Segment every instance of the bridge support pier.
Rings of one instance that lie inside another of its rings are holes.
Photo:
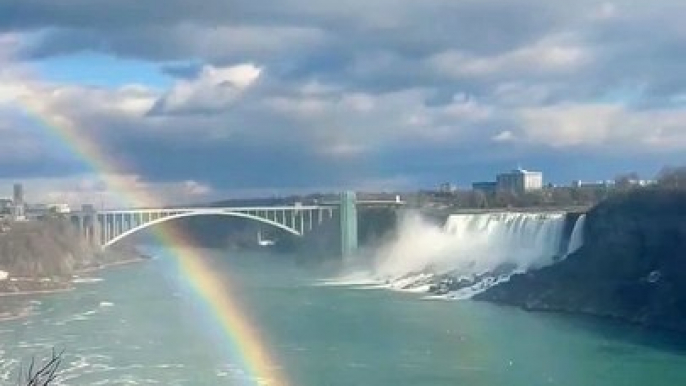
[[[340,194],[340,211],[341,249],[341,254],[343,258],[349,257],[357,251],[358,245],[358,231],[357,204],[356,193],[351,191],[347,191]]]

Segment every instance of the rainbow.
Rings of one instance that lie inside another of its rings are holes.
[[[227,346],[236,358],[230,358],[240,362],[254,384],[264,385],[287,386],[288,382],[279,370],[267,349],[268,345],[260,337],[245,309],[231,296],[232,292],[229,284],[217,276],[201,256],[189,249],[168,248],[187,282],[210,313],[225,337]],[[38,124],[76,156],[95,174],[101,176],[108,187],[108,191],[117,192],[131,207],[156,207],[162,204],[143,189],[131,190],[131,180],[121,173],[127,169],[108,156],[95,140],[90,139],[74,122],[67,117],[50,113],[32,98],[24,98],[19,101],[20,106],[27,116]],[[188,241],[184,234],[172,226],[155,227],[156,236],[163,245],[172,245],[176,242]]]

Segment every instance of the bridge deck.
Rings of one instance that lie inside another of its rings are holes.
[[[286,211],[299,210],[335,209],[334,205],[303,205],[299,206],[291,206],[239,207],[192,207],[170,208],[151,208],[129,209],[114,209],[96,210],[95,212],[99,214],[127,214],[148,213],[171,212],[237,212],[260,211],[279,211],[286,210]],[[82,212],[72,212],[75,213],[84,213]]]

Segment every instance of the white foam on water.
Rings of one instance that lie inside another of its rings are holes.
[[[354,289],[365,290],[372,290],[387,289],[391,288],[389,284],[371,284],[367,285],[359,285],[351,287]]]
[[[101,282],[105,279],[97,277],[88,277],[80,278],[82,277],[78,277],[74,279],[73,278],[72,282],[78,284],[89,284]]]
[[[89,320],[91,316],[98,312],[93,312],[93,310],[85,311],[84,312],[75,314],[64,318],[61,318],[53,323],[54,326],[64,326],[71,323],[85,321]]]
[[[366,286],[383,285],[384,283],[371,276],[369,270],[364,271],[356,271],[336,277],[318,280],[313,283],[314,286],[348,286],[352,287],[359,286]]]
[[[508,280],[512,274],[552,264],[560,257],[566,217],[565,213],[521,213],[503,212],[496,213],[451,215],[443,227],[429,222],[416,214],[410,214],[401,219],[397,236],[394,240],[378,250],[375,257],[375,268],[367,277],[382,283],[389,283],[390,288],[403,291],[426,292],[442,275],[477,280],[473,285],[442,295],[446,299],[461,299],[468,298],[498,283]]]

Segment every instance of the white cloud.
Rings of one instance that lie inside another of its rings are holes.
[[[319,152],[323,157],[339,159],[348,159],[356,157],[361,155],[370,149],[362,143],[352,143],[340,142],[322,146],[319,150]]]
[[[216,67],[209,65],[204,66],[196,78],[188,80],[180,80],[167,92],[159,99],[153,109],[155,113],[173,114],[217,112],[225,109],[261,76],[262,69],[253,64],[249,63],[226,67]]]
[[[616,16],[618,11],[618,8],[616,4],[611,2],[605,2],[596,7],[591,14],[591,18],[594,19],[603,20],[610,19]]]
[[[494,117],[494,109],[473,97],[458,93],[452,100],[445,104],[432,106],[425,103],[432,93],[427,89],[408,89],[396,92],[375,93],[349,92],[328,88],[334,90],[313,95],[309,93],[291,93],[283,96],[266,98],[261,106],[266,110],[276,114],[275,119],[290,123],[291,131],[288,135],[301,138],[317,149],[317,153],[332,159],[354,159],[365,154],[372,154],[391,146],[424,143],[429,147],[441,144],[454,143],[479,130],[479,125]]]
[[[11,196],[13,183],[23,183],[26,200],[29,204],[44,203],[67,203],[73,208],[79,208],[84,204],[90,204],[100,208],[116,208],[147,204],[166,205],[179,205],[210,201],[221,197],[215,189],[207,184],[192,180],[163,182],[150,182],[137,175],[90,174],[65,177],[13,179],[0,179],[0,197]],[[155,197],[155,203],[147,203],[141,202],[141,197]]]
[[[529,142],[558,147],[564,147],[581,145],[605,148],[609,151],[620,151],[629,149],[635,152],[655,152],[686,148],[686,108],[664,108],[634,111],[621,104],[603,103],[594,103],[581,104],[566,103],[547,107],[521,109],[518,113],[520,119],[522,133]]]
[[[20,34],[6,33],[0,33],[0,61],[15,57],[18,50],[21,45],[22,40]]]
[[[577,42],[574,36],[562,35],[556,35],[544,38],[530,45],[516,48],[506,52],[488,56],[479,56],[459,50],[451,49],[431,56],[426,63],[430,68],[443,74],[458,79],[472,77],[479,77],[494,76],[501,77],[510,75],[514,73],[526,73],[530,76],[538,76],[537,71],[546,74],[558,74],[577,70],[591,61],[593,56],[587,47]]]
[[[590,145],[599,145],[608,140],[611,136],[613,128],[622,113],[622,107],[617,105],[591,105],[566,104],[556,106],[536,108],[524,108],[519,113],[522,120],[522,125],[528,139],[533,142],[543,143],[556,147],[585,144]]]
[[[202,197],[207,195],[213,192],[213,189],[208,185],[192,180],[187,180],[183,182],[184,193],[189,196],[195,196]]]
[[[130,162],[142,173],[155,173],[164,168],[159,159],[171,155],[186,156],[193,161],[179,167],[175,188],[169,190],[182,196],[209,193],[198,175],[215,166],[224,148],[227,164],[241,164],[239,157],[261,159],[269,152],[285,164],[303,167],[314,164],[349,175],[366,162],[388,162],[379,171],[412,164],[415,173],[431,173],[432,165],[458,164],[446,149],[460,149],[461,159],[495,160],[494,148],[515,148],[536,158],[543,147],[558,150],[577,147],[600,154],[620,148],[628,159],[641,150],[657,157],[666,150],[685,150],[682,61],[680,57],[685,28],[676,11],[684,6],[673,0],[663,0],[627,8],[622,2],[584,1],[563,4],[541,0],[505,1],[354,1],[341,4],[287,0],[275,8],[245,1],[234,12],[218,12],[230,6],[224,0],[209,0],[202,8],[178,1],[152,19],[139,12],[135,24],[125,7],[115,2],[90,9],[95,19],[80,22],[69,13],[83,11],[64,4],[60,13],[28,3],[17,6],[44,16],[26,23],[34,35],[0,34],[0,131],[22,123],[6,112],[18,101],[28,101],[54,120],[71,124],[115,156]],[[205,64],[196,75],[179,79],[165,91],[142,85],[107,88],[48,82],[28,70],[17,55],[56,55],[85,50],[107,55],[141,58],[164,66],[166,59]],[[14,137],[13,144],[0,144],[0,167],[4,157],[24,161],[19,154],[46,152],[28,132]],[[260,186],[273,184],[278,173],[265,172]],[[415,155],[404,165],[407,151]],[[21,20],[12,21],[9,27],[22,25]]]
[[[510,142],[515,140],[516,138],[512,131],[506,130],[505,131],[501,131],[501,132],[492,137],[492,140],[496,142]]]

